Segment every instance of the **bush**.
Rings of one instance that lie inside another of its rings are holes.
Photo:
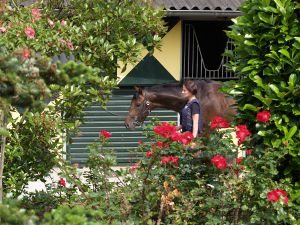
[[[115,171],[111,168],[115,162],[114,154],[105,148],[105,144],[109,141],[109,137],[100,136],[99,142],[92,145],[89,159],[87,163],[89,170],[83,174],[87,183],[82,182],[82,174],[78,174],[75,168],[65,165],[63,169],[66,183],[62,181],[60,189],[53,189],[53,193],[59,200],[60,204],[64,206],[53,210],[45,216],[44,223],[74,224],[78,221],[89,224],[95,222],[123,224],[246,224],[274,224],[285,223],[296,224],[299,214],[294,204],[289,201],[292,191],[289,179],[274,180],[273,177],[278,173],[276,165],[280,154],[267,147],[264,152],[252,145],[256,136],[255,132],[250,133],[246,125],[236,125],[230,128],[228,123],[221,118],[217,118],[213,121],[216,125],[200,138],[194,140],[191,133],[179,134],[173,125],[164,123],[155,125],[152,131],[147,131],[148,142],[140,144],[138,150],[145,152],[144,157],[138,162],[125,170]]]
[[[299,72],[300,60],[300,13],[299,15],[300,6],[299,2],[295,0],[248,0],[241,7],[243,15],[233,20],[235,22],[227,33],[235,45],[235,49],[226,53],[232,58],[228,65],[241,79],[237,82],[231,82],[225,90],[236,98],[239,111],[239,121],[248,125],[250,130],[254,130],[258,128],[261,131],[256,134],[254,145],[261,152],[270,151],[270,154],[277,154],[278,164],[276,165],[279,169],[278,179],[286,177],[292,179],[295,191],[293,195],[293,201],[300,205],[299,184],[299,170],[300,162],[299,158],[300,140],[299,120],[300,110],[300,104],[299,99],[300,87],[299,82],[300,76]],[[256,112],[261,112],[266,110],[269,111],[272,119],[270,123],[265,124],[257,123],[255,119]]]

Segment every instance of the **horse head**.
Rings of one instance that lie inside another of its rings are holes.
[[[125,119],[125,127],[132,130],[137,126],[141,126],[146,118],[150,113],[152,109],[152,106],[144,88],[138,87],[134,87],[136,91],[131,101],[131,105],[130,106],[129,111]]]

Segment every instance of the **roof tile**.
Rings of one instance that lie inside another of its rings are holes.
[[[225,11],[229,10],[234,11],[238,11],[238,9],[240,5],[244,0],[153,0],[153,4],[156,6],[160,6],[162,5],[168,10],[220,10]]]

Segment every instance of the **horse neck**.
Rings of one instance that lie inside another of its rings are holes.
[[[146,89],[146,98],[148,98],[152,104],[152,109],[159,108],[163,108],[179,112],[182,108],[185,105],[186,101],[181,95],[181,88],[179,87],[177,88],[173,87],[169,89],[157,90]]]

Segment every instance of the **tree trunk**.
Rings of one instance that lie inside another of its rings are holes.
[[[4,161],[4,157],[6,141],[6,136],[1,136],[1,141],[0,164],[0,203],[2,203],[3,199],[3,177]],[[7,118],[5,114],[5,111],[1,110],[0,111],[0,126],[5,129],[7,124]]]

